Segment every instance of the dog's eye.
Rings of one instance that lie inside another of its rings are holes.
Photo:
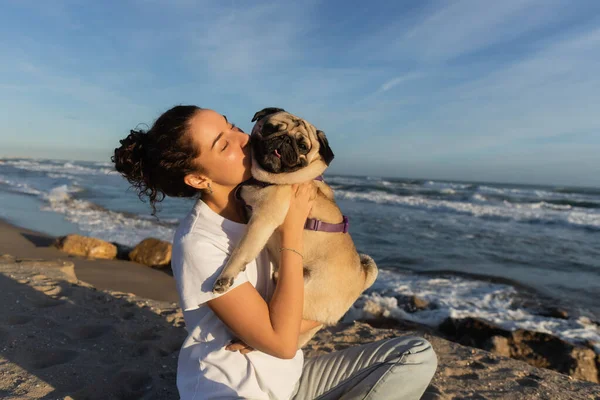
[[[298,148],[303,151],[306,151],[308,148],[304,142],[300,142],[299,144],[298,142]]]

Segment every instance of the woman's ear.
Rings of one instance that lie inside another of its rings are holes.
[[[184,183],[188,185],[197,189],[204,190],[208,188],[211,182],[209,179],[201,175],[195,174],[189,174],[184,177]]]

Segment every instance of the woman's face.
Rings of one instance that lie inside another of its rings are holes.
[[[198,111],[190,121],[189,133],[200,150],[200,154],[196,161],[203,168],[203,173],[215,183],[224,186],[235,186],[251,177],[251,162],[249,141],[250,137],[226,119],[226,117],[212,110],[204,109]]]

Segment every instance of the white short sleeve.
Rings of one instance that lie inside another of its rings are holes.
[[[180,242],[181,248],[179,252],[181,260],[173,262],[173,273],[178,275],[177,283],[179,287],[182,309],[186,311],[195,309],[206,302],[222,295],[213,293],[212,288],[217,278],[223,269],[230,255],[216,243],[212,242],[210,238],[192,234],[185,237]],[[242,271],[237,276],[230,290],[248,281],[246,271]],[[256,268],[253,260],[246,268]]]

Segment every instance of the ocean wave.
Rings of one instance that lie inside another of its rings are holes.
[[[418,195],[436,199],[440,198],[457,200],[461,199],[466,200],[470,196],[459,189],[453,189],[449,187],[443,188],[436,188],[425,186],[418,186],[394,182],[384,181],[376,181],[372,180],[368,182],[362,182],[340,181],[336,180],[332,181],[326,181],[332,189],[337,193],[337,191],[355,192],[360,193],[383,192],[391,195],[402,196],[409,196]]]
[[[588,208],[600,208],[600,203],[598,203],[598,194],[595,194],[593,190],[587,191],[573,191],[571,192],[548,189],[530,188],[505,188],[482,185],[477,188],[476,192],[484,194],[491,199],[504,200],[508,200],[514,202],[527,202],[544,201],[557,204],[566,204]]]
[[[473,184],[459,183],[445,182],[431,181],[432,180],[425,182],[424,186],[427,186],[432,188],[441,189],[466,190],[471,190],[474,186]]]
[[[568,188],[562,187],[560,188],[556,188],[555,187],[554,192],[564,194],[569,194],[589,196],[600,196],[600,188],[590,188],[592,187],[585,188],[579,187],[581,188]]]
[[[46,192],[35,189],[27,184],[10,180],[0,175],[0,184],[8,186],[9,190],[19,193],[36,196],[45,201],[45,205],[40,209],[47,211],[63,214],[67,220],[75,224],[88,235],[112,242],[133,246],[148,237],[154,237],[164,240],[171,241],[178,219],[173,218],[157,220],[153,217],[140,216],[108,210],[91,202],[74,198],[75,194],[83,192],[85,188],[75,185],[60,185]]]
[[[485,202],[489,201],[488,197],[482,195],[482,194],[477,193],[472,196],[472,200],[475,201],[481,202]]]
[[[29,171],[76,175],[97,175],[118,174],[114,168],[96,168],[78,165],[74,162],[61,162],[55,161],[51,162],[39,160],[19,159],[17,160],[4,160],[4,165],[11,166],[18,169]]]
[[[7,186],[9,190],[14,192],[37,196],[39,196],[44,193],[23,182],[19,182],[12,180],[0,175],[0,185],[4,185]]]
[[[600,199],[588,194],[562,193],[536,188],[495,187],[497,186],[449,182],[429,181],[416,183],[400,180],[395,180],[370,177],[366,178],[352,177],[341,177],[335,176],[326,178],[332,189],[358,193],[381,192],[404,197],[417,196],[435,199],[458,201],[472,201],[482,203],[492,203],[503,204],[507,202],[515,205],[522,204],[532,208],[544,208],[558,210],[566,210],[574,208],[600,209]]]
[[[528,196],[534,196],[540,198],[546,197],[550,197],[553,195],[552,192],[536,189],[523,189],[515,188],[497,187],[482,185],[477,187],[477,191],[481,193],[488,193],[505,195],[509,194],[513,195]]]
[[[346,185],[353,185],[360,186],[365,184],[365,180],[362,178],[355,177],[333,176],[325,176],[324,179],[327,184]]]
[[[471,200],[477,202],[504,203],[508,203],[512,204],[516,207],[522,205],[533,208],[547,208],[557,210],[569,210],[575,208],[592,209],[600,209],[600,202],[596,201],[575,199],[548,199],[548,198],[532,200],[529,198],[517,198],[504,195],[490,194],[485,195],[478,193],[476,193],[471,196]]]
[[[63,185],[53,189],[42,196],[49,204],[41,209],[51,211],[65,215],[66,219],[75,224],[88,235],[112,242],[133,246],[149,236],[168,241],[172,241],[174,231],[177,220],[173,219],[156,221],[156,219],[146,218],[137,215],[108,210],[88,201],[74,198],[72,194],[79,192],[80,188]]]
[[[553,205],[546,203],[533,203],[515,204],[505,201],[501,204],[484,204],[460,201],[453,201],[427,198],[422,196],[400,196],[382,191],[357,192],[344,190],[337,190],[335,194],[337,198],[372,202],[384,204],[390,204],[432,210],[448,211],[480,217],[493,217],[524,222],[561,223],[596,229],[600,229],[600,214],[588,211],[570,209],[558,209]],[[480,196],[480,200],[485,198]]]
[[[495,324],[507,330],[524,329],[551,334],[573,343],[587,341],[596,347],[596,351],[600,353],[600,327],[584,317],[566,320],[536,315],[529,310],[519,307],[515,300],[518,291],[511,285],[466,279],[457,277],[431,277],[380,270],[379,277],[367,294],[362,295],[345,316],[345,320],[371,319],[378,317],[373,314],[374,305],[378,312],[383,312],[384,317],[411,321],[437,328],[448,316],[455,319],[470,317],[478,318]],[[399,307],[397,297],[398,296],[417,296],[432,304],[435,308],[410,313]]]
[[[113,163],[111,162],[92,162],[91,164],[102,167],[106,167],[112,170],[113,168]]]

